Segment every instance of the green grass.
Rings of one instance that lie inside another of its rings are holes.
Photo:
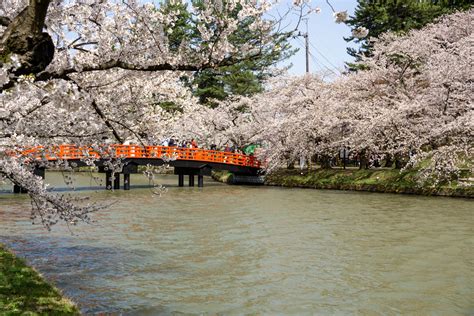
[[[48,283],[32,268],[26,265],[24,260],[18,258],[8,250],[4,246],[0,244],[0,315],[80,315],[79,309],[69,300],[63,297],[58,289]]]
[[[394,193],[402,193],[428,195],[438,195],[468,197],[474,197],[474,186],[460,186],[454,181],[449,184],[440,185],[434,187],[426,185],[422,186],[417,182],[415,170],[400,172],[400,170],[390,169],[373,169],[367,170],[349,169],[345,170],[339,169],[321,169],[308,171],[308,170],[301,171],[297,169],[290,170],[286,169],[280,169],[266,176],[266,184],[273,185],[291,187],[305,187],[323,189],[352,190]]]

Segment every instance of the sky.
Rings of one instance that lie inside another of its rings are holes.
[[[310,4],[313,7],[317,6],[321,9],[321,13],[317,14],[313,13],[309,16],[308,23],[308,28],[310,47],[310,63],[309,67],[311,73],[319,72],[323,70],[329,71],[328,68],[333,72],[339,74],[344,68],[344,62],[354,60],[346,51],[346,47],[357,47],[344,41],[343,37],[350,36],[351,32],[350,28],[344,24],[337,24],[334,22],[333,13],[329,5],[327,5],[325,0],[312,0]],[[284,62],[283,65],[294,64],[289,70],[289,74],[300,75],[305,73],[305,59],[304,38],[300,37],[291,41],[292,46],[300,49],[295,55],[290,58],[288,62]],[[357,0],[329,0],[336,11],[343,11],[347,10],[351,17],[357,4]],[[303,22],[299,28],[301,32],[306,32],[306,26]]]
[[[349,27],[344,24],[336,24],[334,21],[333,12],[330,6],[326,2],[326,0],[307,0],[312,8],[318,7],[322,10],[320,14],[313,13],[309,15],[308,23],[308,28],[310,47],[310,63],[309,67],[311,73],[332,72],[330,73],[337,76],[344,67],[346,61],[352,61],[353,59],[346,51],[346,47],[357,47],[351,43],[347,43],[343,38],[351,35],[351,31]],[[293,66],[287,71],[293,75],[300,75],[305,73],[305,57],[304,38],[300,37],[290,41],[291,45],[295,48],[299,48],[299,51],[287,61],[280,63],[277,67],[284,67],[292,64]],[[343,11],[347,10],[349,17],[353,15],[355,8],[357,4],[357,0],[329,0],[335,11]],[[280,3],[275,7],[284,8],[290,6],[294,0],[279,0]],[[287,17],[290,28],[296,24],[296,17]],[[301,32],[306,32],[306,23],[302,22],[299,28]],[[163,0],[152,0],[157,5]],[[143,3],[151,1],[149,0],[140,0]],[[286,10],[281,9],[283,13]]]

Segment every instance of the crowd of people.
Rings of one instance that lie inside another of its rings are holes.
[[[166,138],[159,144],[162,146],[176,147],[187,148],[199,148],[195,139],[188,140],[184,140],[180,142],[179,140],[172,138]]]
[[[190,140],[184,140],[180,141],[174,137],[166,138],[160,141],[153,139],[149,140],[149,144],[157,146],[175,147],[182,148],[198,148],[218,151],[222,151],[232,153],[243,154],[252,156],[254,154],[253,151],[247,152],[246,148],[258,146],[259,145],[252,145],[245,147],[241,148],[233,144],[227,143],[223,146],[219,146],[213,143],[207,148],[204,146],[198,146],[197,140],[193,138]],[[132,139],[128,139],[122,143],[125,145],[132,145],[138,143]],[[104,136],[103,143],[113,143],[113,141],[105,137]]]
[[[190,140],[186,140],[180,141],[174,138],[165,138],[165,139],[161,141],[160,145],[163,146],[175,147],[186,148],[200,148],[207,149],[204,147],[199,147],[196,140],[194,138]],[[211,144],[208,149],[211,150],[228,152],[233,153],[243,154],[245,153],[241,149],[234,145],[229,145],[228,143],[224,145],[226,146],[220,147],[215,144]]]

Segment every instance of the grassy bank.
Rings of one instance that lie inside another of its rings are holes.
[[[388,169],[367,170],[351,169],[346,170],[340,169],[319,170],[306,171],[281,169],[266,176],[265,184],[270,185],[290,187],[301,187],[323,189],[350,190],[392,193],[451,196],[462,197],[474,197],[474,186],[469,186],[461,185],[454,181],[450,184],[442,185],[434,187],[426,186],[420,186],[416,179],[416,171],[410,171],[400,172],[400,170]]]
[[[0,315],[80,315],[79,309],[70,301],[62,296],[59,290],[45,281],[34,269],[26,265],[24,260],[18,258],[0,243]]]
[[[265,175],[265,184],[273,186],[294,187],[324,189],[366,191],[374,192],[395,193],[426,195],[433,195],[474,198],[474,186],[472,182],[470,186],[461,185],[454,181],[450,184],[433,187],[425,186],[420,186],[416,179],[416,171],[408,171],[402,172],[392,169],[372,169],[368,170],[350,169],[345,170],[341,169],[333,169],[325,170],[321,169],[308,171],[308,170],[301,171],[298,169],[281,169]],[[230,173],[226,172],[213,172],[213,178],[219,182],[229,183]]]
[[[227,171],[212,171],[212,178],[217,181],[220,182],[224,183],[231,184],[230,179],[232,175],[233,174]]]

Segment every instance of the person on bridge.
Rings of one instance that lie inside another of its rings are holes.
[[[198,148],[197,143],[194,138],[191,140],[191,148]]]
[[[107,136],[103,136],[102,139],[102,143],[105,144],[113,144],[115,143],[112,139]]]

